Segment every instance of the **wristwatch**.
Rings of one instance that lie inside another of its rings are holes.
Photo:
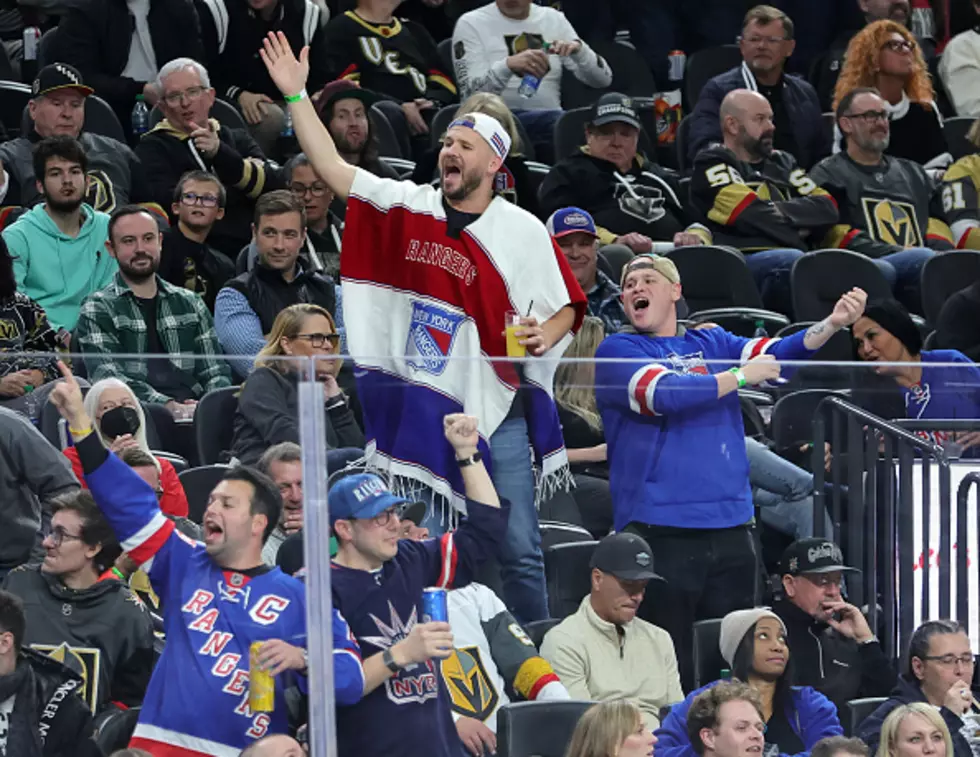
[[[302,649],[303,667],[302,672],[304,673],[308,671],[309,667],[309,659],[308,650],[304,648]]]
[[[396,674],[402,670],[401,666],[395,661],[391,652],[390,648],[383,650],[382,660],[386,666],[391,672]]]
[[[471,466],[482,461],[482,453],[478,451],[471,456],[466,458],[456,460],[457,464],[460,468]]]

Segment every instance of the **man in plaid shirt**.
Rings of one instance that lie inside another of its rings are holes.
[[[142,207],[126,206],[115,211],[110,218],[106,247],[120,268],[112,283],[87,297],[82,305],[75,336],[92,382],[112,376],[123,379],[142,402],[164,404],[176,418],[190,417],[199,398],[209,391],[231,385],[228,365],[217,358],[220,351],[211,315],[199,295],[168,283],[156,275],[160,261],[162,236],[153,217]],[[145,357],[115,357],[118,355],[140,355]]]

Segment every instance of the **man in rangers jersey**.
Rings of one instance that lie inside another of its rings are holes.
[[[838,330],[855,322],[863,311],[867,294],[856,288],[843,295],[828,318],[785,339],[744,339],[719,328],[678,332],[675,304],[682,294],[677,268],[666,258],[638,256],[624,268],[622,285],[625,310],[636,333],[619,333],[606,338],[597,351],[595,386],[607,442],[615,531],[630,530],[645,538],[657,560],[657,571],[668,583],[641,607],[640,616],[668,631],[674,642],[684,690],[692,686],[690,626],[695,619],[723,616],[730,611],[758,603],[753,577],[758,575],[753,538],[748,527],[754,517],[738,389],[779,377],[779,360],[807,359]]]
[[[710,231],[714,243],[736,247],[745,253],[746,263],[754,277],[767,307],[780,312],[790,312],[790,271],[794,262],[808,249],[808,238],[813,230],[828,228],[838,221],[837,201],[812,181],[790,153],[772,149],[775,132],[772,106],[762,94],[738,88],[726,95],[721,104],[720,117],[723,143],[710,145],[695,158],[691,188],[691,200],[698,218]]]
[[[819,246],[851,250],[872,257],[896,291],[896,295],[913,311],[920,310],[919,285],[921,268],[934,252],[953,249],[952,235],[946,221],[941,194],[922,166],[911,161],[884,155],[891,136],[886,102],[874,88],[856,88],[841,99],[836,114],[837,123],[846,140],[846,150],[825,159],[811,170],[810,179],[830,193],[838,204],[840,222],[831,228]]]
[[[950,225],[954,243],[958,249],[967,249],[980,250],[980,180],[980,118],[972,125],[967,138],[977,147],[977,151],[958,160],[946,170],[943,178],[942,193],[943,207]]]
[[[205,544],[186,538],[160,511],[155,493],[132,469],[102,447],[84,407],[79,386],[66,365],[59,364],[65,379],[49,399],[68,422],[89,488],[130,558],[148,573],[153,590],[163,599],[166,646],[149,684],[131,745],[148,751],[154,757],[237,757],[242,749],[268,733],[287,733],[284,672],[292,670],[300,689],[305,689],[305,592],[302,582],[262,563],[262,547],[278,520],[281,503],[276,486],[263,474],[244,466],[232,469],[214,489],[203,520]],[[358,649],[341,615],[333,615],[333,633],[336,699],[343,705],[359,700],[365,684]],[[249,706],[250,646],[261,641],[257,662],[275,678],[274,706],[271,712],[252,712]]]

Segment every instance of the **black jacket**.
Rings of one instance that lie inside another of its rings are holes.
[[[101,757],[102,753],[93,739],[93,715],[81,697],[74,695],[83,685],[82,679],[67,667],[47,655],[26,648],[21,651],[17,664],[19,668],[27,665],[29,669],[16,693],[16,698],[29,697],[35,708],[32,718],[39,730],[43,746],[42,753],[45,757]]]
[[[790,649],[794,661],[795,675],[794,684],[813,687],[829,698],[841,710],[849,700],[862,697],[886,696],[895,684],[896,672],[877,641],[860,645],[852,639],[842,636],[824,623],[817,621],[788,600],[780,600],[773,604],[773,610],[779,615],[787,629]]]
[[[644,233],[656,241],[671,241],[675,233],[684,230],[687,220],[676,175],[638,154],[629,172],[621,175],[614,163],[593,156],[583,147],[580,151],[556,164],[543,180],[538,192],[541,216],[546,218],[561,207],[574,206],[588,211],[596,222],[602,244],[608,244],[617,236],[632,232]]]
[[[216,223],[209,238],[209,243],[233,260],[251,238],[251,225],[255,200],[264,192],[285,187],[279,172],[268,164],[263,153],[247,131],[220,125],[215,118],[210,121],[216,126],[221,144],[215,156],[209,159],[198,153],[188,135],[175,129],[164,119],[143,136],[135,151],[147,175],[151,199],[165,208],[170,208],[175,188],[181,176],[190,170],[206,170],[216,175],[227,189],[227,199],[224,218]]]
[[[260,320],[263,334],[269,334],[278,313],[288,306],[299,303],[311,303],[321,306],[333,314],[336,308],[335,286],[333,281],[319,274],[301,268],[291,282],[287,282],[278,271],[256,264],[252,270],[229,281],[226,286],[243,294]]]
[[[784,75],[782,82],[782,99],[791,123],[793,140],[796,146],[794,156],[803,168],[808,169],[831,152],[831,139],[825,128],[816,92],[808,82],[796,76]],[[702,90],[692,116],[689,130],[688,157],[692,163],[700,151],[721,139],[719,115],[721,102],[728,93],[736,89],[744,88],[756,91],[760,88],[748,67],[744,64],[711,79]]]
[[[21,567],[8,574],[2,587],[23,599],[27,623],[25,645],[54,656],[80,675],[85,682],[82,696],[93,712],[98,712],[112,700],[128,706],[137,705],[142,701],[153,667],[153,627],[148,610],[130,589],[117,580],[103,580],[87,589],[77,591],[65,587],[58,579],[35,568]]]
[[[915,702],[927,702],[926,698],[917,682],[911,682],[904,676],[899,676],[895,687],[890,694],[888,699],[883,703],[857,727],[856,736],[868,745],[871,754],[875,754],[878,749],[881,728],[886,717],[898,706]],[[967,741],[960,731],[964,724],[960,717],[945,707],[940,707],[939,712],[950,732],[954,749],[954,757],[973,757],[973,753]]]
[[[284,441],[300,443],[297,380],[296,372],[284,373],[270,367],[258,367],[250,375],[242,388],[234,421],[234,436],[231,453],[245,464],[254,464],[269,447]],[[329,448],[350,447],[364,448],[365,438],[347,403],[331,403],[325,411],[327,435],[326,443]]]
[[[97,95],[111,103],[126,125],[137,95],[141,94],[145,83],[120,76],[129,59],[130,43],[135,23],[125,0],[83,0],[68,4],[68,13],[59,24],[57,35],[57,60],[72,64],[80,71],[86,84],[94,88]],[[198,15],[191,0],[151,0],[148,21],[155,60],[159,68],[175,58],[187,57],[202,61],[204,56]]]
[[[212,248],[206,243],[200,244],[184,236],[179,227],[176,225],[163,232],[163,242],[158,273],[162,278],[170,283],[200,294],[209,309],[213,314],[217,293],[227,281],[235,276],[235,266],[228,257]]]
[[[264,94],[277,101],[283,97],[272,81],[258,53],[264,39],[269,31],[283,31],[293,50],[298,52],[305,45],[310,45],[310,72],[307,87],[310,93],[320,90],[328,79],[320,8],[310,0],[280,0],[271,20],[267,23],[251,9],[246,0],[194,0],[200,19],[207,67],[213,84],[220,98],[235,102],[242,91]]]

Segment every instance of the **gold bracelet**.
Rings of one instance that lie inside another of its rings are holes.
[[[77,429],[69,426],[69,432],[74,436],[84,436],[89,434],[93,432],[94,428],[91,426],[85,429]]]

